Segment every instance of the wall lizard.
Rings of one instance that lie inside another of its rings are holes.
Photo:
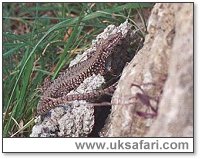
[[[120,44],[123,38],[122,34],[120,31],[119,33],[113,34],[105,40],[101,40],[100,44],[96,48],[96,52],[93,54],[87,59],[81,62],[70,67],[56,79],[46,88],[39,102],[37,109],[38,114],[44,114],[51,109],[59,105],[59,104],[63,104],[69,101],[85,99],[91,99],[97,96],[101,96],[101,95],[106,93],[107,92],[112,92],[114,87],[112,86],[107,88],[103,90],[99,90],[88,93],[71,95],[67,95],[70,91],[77,88],[84,80],[85,79],[93,74],[99,74],[99,72],[102,76],[105,72],[106,59],[115,51],[116,46]]]
[[[105,71],[105,63],[107,58],[113,53],[114,49],[121,41],[123,37],[121,32],[118,33],[110,35],[110,37],[106,39],[101,41],[100,45],[96,47],[96,52],[93,54],[87,59],[81,62],[70,67],[64,72],[56,79],[53,82],[45,91],[42,96],[46,96],[55,98],[60,97],[67,94],[72,90],[78,87],[84,80],[85,79],[93,74],[98,74],[99,72],[102,76],[103,75]]]

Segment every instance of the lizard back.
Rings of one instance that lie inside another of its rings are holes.
[[[99,46],[96,47],[96,52],[89,57],[89,58],[70,67],[62,74],[56,79],[53,82],[46,90],[43,94],[43,96],[46,96],[55,98],[60,97],[67,94],[68,93],[72,90],[78,87],[84,80],[86,78],[92,75],[93,74],[99,74],[97,73],[103,74],[105,70],[105,61],[107,57],[111,55],[114,49],[120,42],[122,38],[123,37],[121,32],[118,33],[110,35],[111,36],[106,39],[102,39]]]

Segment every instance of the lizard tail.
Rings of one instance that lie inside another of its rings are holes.
[[[37,114],[39,115],[46,114],[49,110],[54,108],[62,104],[76,100],[89,100],[93,99],[97,97],[99,97],[105,94],[110,94],[114,93],[115,90],[117,85],[117,82],[112,85],[104,89],[92,91],[92,92],[81,94],[73,94],[64,96],[57,98],[49,98],[43,99],[43,100],[42,104],[41,102],[37,110]]]

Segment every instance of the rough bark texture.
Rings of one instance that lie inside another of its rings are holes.
[[[176,137],[193,136],[193,5],[188,3],[178,4],[174,3],[168,4],[167,3],[161,4],[157,3],[154,7],[149,18],[148,30],[148,34],[145,38],[144,46],[137,54],[131,62],[127,65],[122,74],[118,87],[113,96],[112,101],[113,106],[110,116],[101,132],[101,136],[113,137],[118,136],[153,136],[157,137],[159,136]]]

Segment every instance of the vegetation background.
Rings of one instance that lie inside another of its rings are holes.
[[[110,24],[118,25],[127,20],[144,33],[138,24],[139,23],[143,24],[144,27],[146,23],[144,19],[145,9],[149,9],[154,5],[151,3],[3,3],[3,29],[2,33],[3,37],[3,48],[2,52],[3,62],[3,101],[2,105],[3,119],[3,137],[28,137],[31,132],[32,127],[34,123],[34,119],[36,115],[36,108],[40,96],[39,89],[43,82],[45,77],[50,76],[53,80],[62,69],[66,68],[75,55],[82,52],[90,45],[92,40]],[[136,18],[138,22],[134,22]]]

